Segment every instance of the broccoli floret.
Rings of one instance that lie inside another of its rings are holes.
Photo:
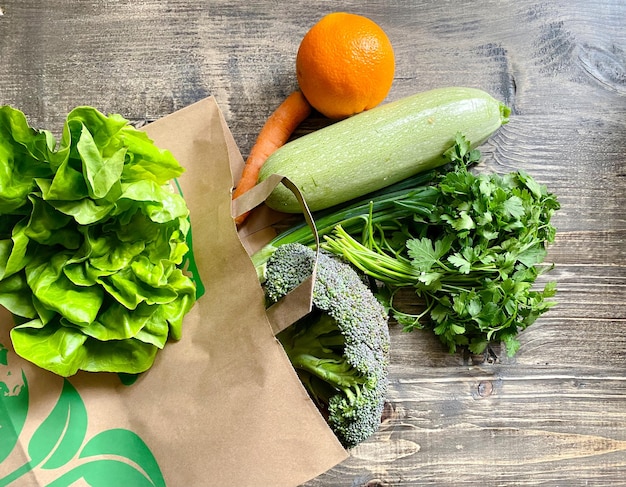
[[[345,447],[350,448],[365,440],[379,428],[388,386],[389,341],[388,316],[385,309],[352,266],[336,257],[321,250],[318,256],[312,312],[280,333],[278,337],[306,389],[325,415],[331,428]],[[268,299],[274,303],[291,291],[312,274],[316,253],[309,247],[299,244],[286,244],[278,247],[267,263],[265,274],[265,287]]]

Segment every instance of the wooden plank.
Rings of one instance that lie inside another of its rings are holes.
[[[623,404],[626,383],[624,377],[580,376],[569,370],[547,372],[532,376],[520,375],[517,368],[503,367],[486,369],[479,367],[468,367],[456,370],[454,375],[448,371],[437,376],[419,376],[420,369],[410,377],[399,378],[393,385],[391,396],[393,406],[382,428],[371,441],[356,448],[351,458],[339,467],[306,485],[352,485],[349,479],[365,479],[375,485],[421,485],[432,481],[436,485],[591,485],[614,485],[626,463],[626,439],[622,426],[624,421]],[[390,468],[393,472],[396,483],[385,484]]]
[[[485,159],[479,170],[503,172],[523,168],[558,195],[562,208],[553,219],[559,233],[547,256],[556,268],[541,278],[558,280],[557,306],[520,335],[521,350],[511,359],[496,345],[486,355],[449,354],[429,331],[406,333],[392,324],[391,390],[383,427],[373,438],[355,449],[350,459],[305,485],[309,487],[344,486],[626,486],[626,338],[623,332],[626,321],[626,138],[626,2],[615,0],[537,2],[529,0],[346,2],[339,5],[268,1],[247,2],[168,0],[73,2],[69,0],[4,0],[0,5],[0,101],[22,109],[34,125],[59,131],[65,114],[77,104],[91,104],[106,112],[119,112],[137,124],[156,119],[209,95],[215,95],[242,153],[246,155],[266,117],[296,85],[294,61],[297,44],[308,28],[327,11],[339,9],[365,14],[384,26],[396,50],[397,70],[389,100],[442,85],[465,85],[483,88],[513,107],[512,121],[482,148]],[[329,123],[314,115],[299,128],[297,136]],[[408,295],[401,304],[416,306]]]

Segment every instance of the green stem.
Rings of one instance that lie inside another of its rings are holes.
[[[320,238],[331,233],[339,224],[352,235],[365,235],[371,225],[376,225],[380,230],[381,237],[392,228],[398,228],[398,222],[405,219],[414,219],[416,215],[426,219],[434,211],[437,192],[431,185],[437,177],[440,171],[433,170],[417,175],[378,191],[371,193],[356,201],[317,212],[312,215]],[[315,244],[314,234],[305,222],[300,222],[279,234],[264,247],[251,257],[260,277],[262,274],[264,265],[279,245],[297,243],[310,246]]]
[[[322,247],[330,252],[341,255],[368,275],[385,283],[397,286],[408,286],[418,282],[419,273],[411,266],[409,262],[397,257],[392,257],[383,252],[378,252],[363,245],[347,233],[342,227],[338,226],[333,237],[326,237]]]
[[[397,289],[392,292],[389,301],[389,306],[393,313],[397,316],[399,315],[405,318],[410,318],[414,321],[411,323],[404,322],[404,330],[406,331],[409,329],[421,328],[422,326],[420,322],[422,318],[430,313],[435,306],[437,302],[428,292],[423,296],[426,302],[426,307],[421,313],[413,314],[401,311],[393,305],[393,301],[398,289]]]

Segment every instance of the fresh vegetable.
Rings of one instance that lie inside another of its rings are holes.
[[[492,173],[472,174],[463,163],[454,170],[444,175],[435,187],[438,193],[434,210],[425,218],[417,214],[413,221],[401,221],[396,228],[389,228],[376,235],[371,219],[364,239],[360,242],[339,225],[331,235],[326,235],[323,248],[350,261],[367,275],[384,284],[383,295],[385,303],[406,331],[423,327],[423,318],[427,317],[435,333],[452,352],[459,346],[466,346],[474,353],[482,353],[490,342],[504,342],[508,355],[514,355],[519,347],[518,334],[554,305],[555,282],[548,282],[542,290],[533,288],[537,277],[550,267],[540,266],[546,256],[546,244],[554,241],[556,229],[549,223],[559,204],[555,196],[522,170],[503,175]],[[394,308],[393,298],[399,289],[414,288],[418,296],[425,300],[425,310],[416,316]],[[479,155],[464,138],[458,138],[455,147],[447,153],[450,157],[462,160],[477,159]]]
[[[183,169],[169,152],[157,148],[144,132],[138,131],[119,115],[105,116],[92,107],[78,107],[68,114],[59,143],[50,132],[31,128],[22,112],[4,105],[0,110],[0,304],[13,313],[16,323],[10,334],[15,353],[39,366],[62,376],[70,376],[79,370],[139,373],[151,367],[158,350],[164,347],[169,338],[180,339],[182,331],[182,320],[195,301],[195,284],[179,268],[187,249],[186,236],[189,229],[188,210],[182,197],[171,190],[168,182],[182,174]]]
[[[386,312],[356,271],[350,265],[323,252],[318,255],[313,294],[313,308],[312,312],[280,333],[278,337],[309,394],[326,416],[330,427],[345,447],[350,448],[365,440],[379,428],[388,385],[389,337]],[[291,291],[312,274],[316,257],[315,251],[300,244],[287,244],[279,247],[267,263],[265,288],[270,301],[275,302]]]
[[[311,107],[300,91],[293,91],[269,117],[261,130],[244,166],[241,177],[231,197],[235,199],[256,185],[260,170],[269,155],[286,143],[298,125],[308,117],[311,112]],[[250,213],[248,212],[234,219],[237,225],[241,225]]]
[[[461,132],[477,146],[494,133],[500,126],[508,121],[509,108],[481,90],[461,87],[447,87],[424,92],[382,105],[340,121],[287,143],[268,157],[259,173],[259,182],[274,173],[288,177],[301,191],[312,211],[328,208],[361,196],[445,163],[442,154],[454,144],[454,133]],[[265,202],[272,208],[284,212],[297,213],[302,210],[291,191],[279,185]]]
[[[323,248],[350,261],[380,286],[377,296],[407,331],[430,326],[451,351],[465,345],[478,354],[491,342],[504,342],[511,356],[520,346],[515,336],[555,304],[549,299],[555,294],[555,282],[548,282],[542,290],[534,287],[537,277],[551,267],[541,265],[546,256],[546,245],[554,240],[556,231],[549,221],[560,206],[555,196],[523,171],[502,175],[470,172],[468,168],[479,161],[481,153],[458,133],[453,147],[443,154],[449,162],[435,170],[420,174],[345,205],[314,213],[317,230],[324,237]],[[252,259],[262,281],[265,263],[275,250],[286,243],[299,243],[311,246],[315,240],[307,224],[298,224],[284,231],[253,255]],[[424,312],[413,315],[394,306],[394,298],[401,289],[415,290],[419,301],[425,303]]]

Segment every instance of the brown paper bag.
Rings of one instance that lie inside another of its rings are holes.
[[[255,487],[296,486],[320,474],[348,457],[301,385],[273,331],[264,308],[264,297],[253,267],[231,217],[231,190],[233,177],[238,178],[242,165],[241,157],[214,99],[210,97],[183,109],[144,128],[157,145],[170,150],[187,171],[177,181],[190,209],[194,261],[204,292],[185,319],[182,341],[169,343],[158,355],[153,367],[130,385],[123,385],[118,375],[80,373],[67,380],[38,368],[13,353],[8,333],[12,322],[9,313],[0,308],[0,486],[50,486],[89,485],[101,487],[141,486],[206,487],[214,486]],[[253,218],[247,232],[259,239],[264,218]]]

